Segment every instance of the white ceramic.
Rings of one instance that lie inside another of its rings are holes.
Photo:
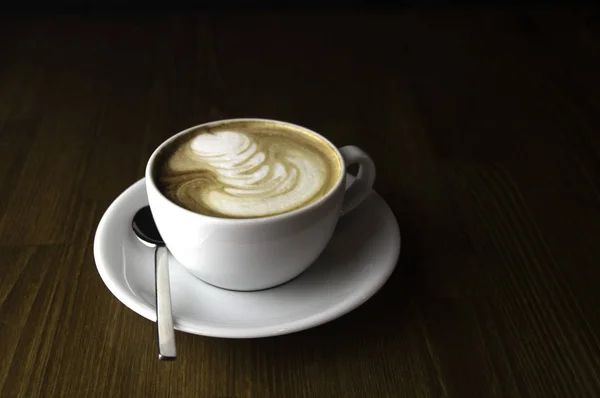
[[[395,268],[400,250],[400,235],[395,217],[382,198],[373,192],[358,208],[340,220],[328,246],[307,271],[289,282],[271,289],[253,292],[240,292],[221,289],[205,283],[189,274],[177,260],[169,256],[174,325],[177,330],[200,335],[229,338],[255,338],[285,334],[313,327],[337,318],[361,305],[381,288]],[[110,291],[126,306],[147,319],[155,321],[154,251],[138,241],[131,229],[132,217],[138,209],[148,204],[144,179],[140,180],[125,191],[108,207],[97,228],[94,244],[94,256],[99,274]]]
[[[262,119],[231,119],[203,124],[183,131],[168,139],[156,149],[149,159],[146,169],[147,193],[151,210],[160,233],[173,256],[194,275],[206,282],[222,288],[244,291],[265,289],[287,282],[307,269],[321,253],[329,241],[340,216],[351,211],[370,193],[375,177],[375,165],[365,152],[354,146],[346,146],[339,149],[319,134],[303,127],[284,122]],[[318,137],[331,147],[344,165],[359,164],[359,169],[356,181],[347,190],[345,182],[346,173],[342,172],[335,186],[318,201],[295,211],[267,217],[248,219],[227,219],[207,216],[192,212],[168,200],[158,189],[153,178],[154,163],[158,153],[167,145],[181,135],[200,127],[217,125],[241,120],[248,121],[274,122],[289,125]]]

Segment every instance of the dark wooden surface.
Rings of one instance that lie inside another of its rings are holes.
[[[0,397],[512,397],[599,397],[600,389],[600,14],[594,10],[555,9],[429,9],[364,14],[276,15],[263,14],[74,16],[1,19],[0,29]],[[404,241],[398,269],[380,293],[356,311],[324,326],[291,335],[257,340],[225,340],[178,333],[179,360],[170,364],[157,361],[154,324],[126,308],[106,289],[95,268],[92,246],[95,229],[104,210],[119,193],[142,176],[146,158],[162,140],[188,126],[219,118],[245,116],[276,118],[302,124],[324,134],[338,145],[355,144],[370,152],[378,166],[377,191],[388,201],[399,221]]]

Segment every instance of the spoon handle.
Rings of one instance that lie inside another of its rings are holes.
[[[168,256],[168,249],[164,246],[160,245],[156,247],[155,256],[156,302],[159,357],[160,360],[175,360],[176,356],[175,335],[173,324],[170,287]]]

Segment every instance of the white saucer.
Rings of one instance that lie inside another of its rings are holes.
[[[254,292],[239,292],[224,290],[207,284],[188,273],[183,266],[170,255],[170,272],[174,326],[178,330],[199,335],[230,338],[255,338],[286,334],[314,327],[344,315],[364,303],[382,287],[395,269],[400,250],[400,234],[396,219],[384,200],[374,192],[363,204],[340,220],[330,243],[318,260],[306,271],[294,280],[272,289]],[[94,244],[94,256],[99,274],[110,291],[126,306],[149,320],[155,321],[154,251],[138,242],[131,228],[132,217],[138,209],[148,204],[144,178],[127,189],[108,207],[97,228]]]

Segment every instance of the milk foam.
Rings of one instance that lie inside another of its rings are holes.
[[[321,154],[310,147],[291,142],[286,143],[274,141],[265,146],[256,135],[235,131],[221,131],[201,134],[190,140],[186,158],[194,163],[193,169],[211,171],[217,182],[212,184],[185,184],[181,189],[190,189],[194,192],[179,192],[199,202],[205,207],[217,213],[234,217],[257,217],[290,211],[312,201],[316,195],[320,195],[328,182],[328,172],[326,162]]]

